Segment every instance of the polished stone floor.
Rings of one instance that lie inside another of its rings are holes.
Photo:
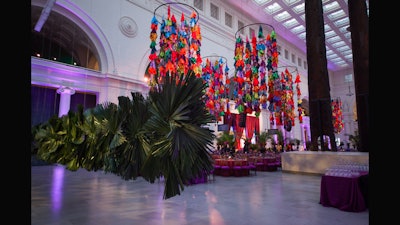
[[[163,181],[152,184],[141,178],[133,181],[126,181],[113,174],[107,174],[101,171],[91,172],[81,169],[75,172],[69,171],[60,165],[48,165],[44,166],[31,166],[31,225],[147,225],[212,225],[256,225],[260,224],[285,225],[369,225],[369,211],[359,212],[347,212],[331,207],[325,207],[319,204],[321,179],[319,175],[296,174],[279,171],[271,172],[259,172],[255,175],[247,177],[223,177],[217,176],[215,181],[185,187],[184,191],[179,195],[166,200],[162,200],[164,187]]]

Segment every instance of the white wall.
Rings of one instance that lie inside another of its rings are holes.
[[[354,82],[354,77],[353,70],[341,70],[343,71],[336,72],[331,74],[330,78],[331,92],[331,96],[333,100],[339,98],[342,102],[344,129],[341,133],[337,134],[336,133],[336,137],[341,139],[345,144],[349,142],[349,135],[354,135],[356,130],[358,130],[358,126],[355,120],[353,109],[354,111],[356,107],[355,89]],[[345,81],[345,75],[352,75],[352,81],[348,82]],[[348,90],[350,86],[350,91]]]

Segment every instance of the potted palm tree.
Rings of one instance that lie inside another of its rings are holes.
[[[358,130],[357,130],[353,133],[355,134],[349,135],[349,140],[351,144],[353,147],[353,149],[360,149],[358,148],[359,146],[359,137]]]
[[[265,146],[267,142],[268,139],[272,139],[271,138],[267,132],[266,131],[262,131],[264,132],[261,132],[258,138],[258,143],[259,141],[260,145]]]

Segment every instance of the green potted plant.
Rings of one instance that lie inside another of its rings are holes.
[[[267,142],[268,139],[272,139],[271,138],[266,131],[262,131],[264,132],[261,132],[258,138],[258,143],[261,145],[265,146]]]
[[[355,130],[354,135],[349,135],[349,140],[354,149],[358,149],[359,147],[359,145],[360,143],[358,130]]]
[[[218,145],[222,147],[225,143],[228,143],[230,147],[234,146],[235,142],[235,138],[234,134],[230,134],[230,132],[228,131],[223,131],[221,134],[221,135],[216,138],[217,142],[217,146]]]
[[[80,106],[77,113],[71,111],[66,115],[60,118],[54,117],[35,130],[32,141],[37,149],[37,156],[47,162],[63,164],[68,169],[73,171],[83,167],[89,171],[103,170],[117,175],[126,180],[136,179],[139,175],[152,184],[161,176],[165,179],[164,199],[179,195],[190,180],[213,170],[213,160],[209,152],[212,147],[215,136],[211,130],[202,127],[202,125],[213,121],[214,117],[207,110],[203,101],[198,102],[203,96],[206,87],[202,79],[195,76],[193,71],[189,71],[185,76],[166,76],[162,85],[158,88],[152,88],[146,99],[139,93],[132,93],[132,100],[121,95],[118,99],[120,104],[108,103],[100,104],[93,108],[85,111]]]

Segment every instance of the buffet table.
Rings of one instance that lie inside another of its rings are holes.
[[[281,157],[282,171],[285,172],[306,173],[317,174],[324,174],[327,168],[331,167],[341,161],[346,161],[355,163],[369,165],[369,152],[343,152],[321,151],[292,151],[290,152],[282,152]]]
[[[368,173],[365,173],[358,176],[348,177],[333,176],[327,175],[322,175],[321,181],[320,194],[320,204],[327,207],[335,207],[341,210],[351,212],[359,212],[364,211],[368,208],[367,204],[368,200],[367,197]]]

